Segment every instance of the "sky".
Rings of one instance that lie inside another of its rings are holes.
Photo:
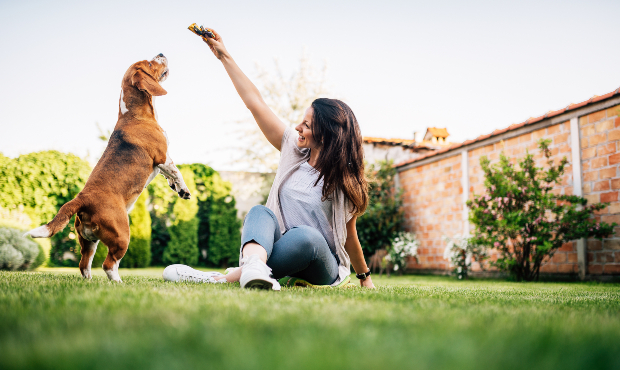
[[[74,153],[94,162],[104,148],[96,124],[111,130],[117,121],[121,79],[130,64],[163,53],[169,59],[170,77],[162,84],[169,94],[156,99],[159,122],[170,138],[170,154],[176,163],[204,162],[219,170],[233,169],[228,148],[234,146],[236,122],[251,117],[219,62],[199,38],[186,29],[193,22],[217,29],[232,57],[252,80],[257,77],[256,63],[269,68],[277,57],[285,73],[293,73],[305,48],[316,66],[327,63],[330,92],[350,105],[357,118],[364,136],[409,138],[428,127],[447,127],[452,142],[462,141],[620,88],[618,25],[620,21],[620,1],[602,0],[574,1],[427,1],[319,1],[127,1],[0,1],[0,152],[11,157],[35,151],[51,149]]]

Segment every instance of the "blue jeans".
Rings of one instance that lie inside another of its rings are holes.
[[[267,251],[267,264],[272,270],[273,277],[277,279],[287,276],[298,277],[317,285],[330,285],[338,278],[338,263],[337,258],[331,251],[323,235],[317,230],[309,226],[300,226],[292,228],[282,236],[277,218],[273,212],[265,206],[257,205],[252,208],[245,217],[243,224],[241,250],[248,242],[254,242],[262,246]]]

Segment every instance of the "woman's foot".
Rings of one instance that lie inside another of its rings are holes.
[[[271,270],[260,258],[258,254],[253,254],[243,259],[243,264],[241,269],[240,284],[242,288],[254,288],[280,291],[280,285],[277,280],[273,279],[271,276]]]
[[[165,281],[178,282],[190,282],[213,283],[222,283],[227,281],[225,279],[219,280],[215,277],[224,277],[224,275],[218,272],[205,272],[197,270],[185,265],[178,264],[167,266],[163,272],[163,277]]]

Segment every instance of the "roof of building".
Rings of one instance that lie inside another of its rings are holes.
[[[430,157],[466,146],[473,143],[482,141],[491,137],[502,134],[506,132],[518,129],[524,126],[532,124],[564,113],[573,110],[613,97],[615,95],[620,93],[620,88],[616,89],[616,90],[601,96],[594,96],[588,100],[575,104],[570,104],[565,108],[553,111],[550,111],[543,115],[538,117],[532,117],[521,123],[511,125],[503,129],[498,129],[488,134],[479,136],[474,139],[467,140],[461,143],[454,143],[439,150],[433,151],[415,158],[396,164],[395,167],[401,167],[414,162]]]
[[[447,138],[449,135],[449,134],[446,128],[440,128],[432,127],[428,127],[427,130],[428,133],[429,131],[431,135],[435,137]]]
[[[363,137],[363,142],[365,143],[385,145],[394,146],[401,146],[405,148],[416,150],[417,149],[422,149],[437,150],[442,149],[448,146],[453,145],[453,143],[441,142],[433,143],[429,141],[424,141],[416,142],[415,140],[395,138],[366,137]]]

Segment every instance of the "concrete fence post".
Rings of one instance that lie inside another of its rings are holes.
[[[572,159],[573,181],[573,194],[577,196],[583,196],[582,180],[581,152],[579,122],[579,117],[575,117],[570,120],[571,147]],[[584,280],[586,275],[587,269],[586,241],[583,237],[582,239],[577,240],[577,255],[578,271],[580,279]]]
[[[466,204],[468,199],[469,191],[469,187],[468,154],[468,150],[462,150],[462,163],[461,167],[462,171],[462,177],[461,181],[462,185],[462,192],[463,214],[462,213],[463,221],[463,231],[462,235],[466,238],[469,234],[470,230],[469,231],[468,208]]]

